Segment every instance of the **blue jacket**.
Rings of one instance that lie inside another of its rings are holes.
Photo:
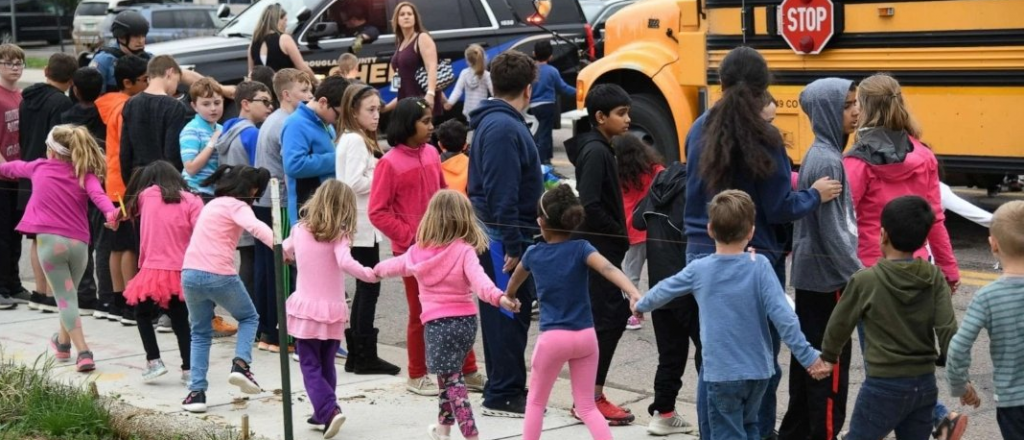
[[[737,172],[731,188],[743,191],[750,195],[755,205],[755,232],[750,244],[774,262],[782,255],[780,240],[774,226],[798,220],[817,208],[820,203],[820,196],[816,190],[793,191],[790,162],[785,150],[780,148],[774,152],[775,172],[766,179],[755,181],[743,172]],[[687,174],[686,203],[684,215],[688,254],[710,254],[715,252],[714,240],[707,233],[708,216],[707,207],[714,195],[709,192],[700,176],[699,165],[704,146],[703,128],[708,112],[694,122],[686,138]]]
[[[542,173],[538,151],[521,113],[503,100],[493,99],[482,102],[471,114],[471,126],[475,130],[470,154],[469,174],[467,191],[478,217],[487,225],[492,237],[501,241],[507,256],[519,257],[536,230],[537,204],[543,191]]]
[[[115,62],[126,53],[120,50],[118,43],[114,42],[110,46],[102,48],[95,56],[89,65],[98,70],[103,78],[102,93],[117,91],[118,89],[114,72]],[[148,61],[154,56],[150,53],[145,51],[137,55]]]
[[[565,83],[557,69],[549,64],[539,64],[537,81],[533,84],[531,98],[531,104],[552,103],[556,102],[556,94],[570,95],[575,96],[577,92],[575,88]]]
[[[335,177],[335,131],[333,126],[324,123],[316,113],[305,104],[301,104],[285,121],[282,131],[282,157],[288,192],[288,214],[292,226],[298,221],[298,207],[307,200],[322,182]]]

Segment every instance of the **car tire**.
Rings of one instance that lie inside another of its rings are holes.
[[[630,134],[635,135],[654,147],[663,157],[668,164],[680,160],[680,146],[678,136],[675,129],[675,124],[670,110],[661,97],[648,93],[640,93],[632,95],[632,102],[630,112]]]

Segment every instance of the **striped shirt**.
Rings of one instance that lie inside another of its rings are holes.
[[[978,290],[968,308],[957,333],[950,342],[947,363],[947,376],[954,398],[963,395],[968,378],[971,348],[983,327],[990,337],[990,354],[994,367],[995,405],[1002,408],[1024,406],[1024,329],[1019,322],[1024,313],[1024,276],[1003,276],[994,282]]]
[[[208,144],[214,132],[222,128],[220,124],[207,122],[197,113],[194,118],[186,124],[180,133],[179,140],[182,163],[188,163],[195,159]],[[213,188],[200,186],[200,182],[211,176],[218,167],[218,153],[214,150],[206,163],[195,175],[189,174],[186,170],[182,169],[182,175],[191,189],[207,195],[214,195]]]

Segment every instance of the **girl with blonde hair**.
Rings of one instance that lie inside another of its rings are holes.
[[[470,115],[479,105],[483,101],[493,94],[493,87],[491,82],[490,73],[486,69],[486,54],[482,46],[473,43],[465,50],[465,57],[467,64],[467,68],[463,69],[460,73],[451,95],[445,104],[445,110],[450,110],[465,93],[465,100],[462,112],[468,122]]]
[[[47,149],[46,158],[30,162],[14,161],[0,164],[0,177],[11,179],[22,178],[31,180],[33,189],[22,219],[16,228],[21,234],[35,234],[39,258],[47,281],[53,290],[60,316],[59,331],[51,337],[49,342],[57,361],[69,362],[72,344],[77,352],[77,372],[87,372],[95,369],[93,354],[86,343],[79,314],[77,287],[86,270],[90,237],[87,209],[90,200],[105,216],[109,227],[114,227],[118,218],[118,211],[106,196],[100,177],[105,175],[106,157],[86,128],[73,125],[57,125],[50,131],[45,141]]]

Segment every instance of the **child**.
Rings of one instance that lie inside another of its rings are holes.
[[[505,298],[513,300],[518,311],[517,290],[532,272],[536,284],[537,298],[540,303],[540,333],[531,363],[531,380],[525,417],[524,440],[540,439],[545,408],[556,380],[564,364],[569,363],[573,399],[573,415],[585,423],[594,440],[611,439],[609,424],[598,409],[592,393],[592,386],[597,374],[599,353],[597,336],[589,306],[588,279],[590,270],[596,272],[632,297],[639,298],[640,294],[625,275],[585,240],[571,239],[570,232],[583,222],[584,210],[568,185],[563,184],[543,194],[538,203],[539,211],[538,221],[544,241],[527,249],[509,281]]]
[[[884,257],[869,269],[857,273],[852,277],[830,319],[824,334],[821,357],[827,364],[809,371],[818,380],[830,374],[853,330],[862,324],[865,344],[866,379],[859,392],[846,440],[876,440],[895,430],[899,440],[926,440],[932,432],[932,417],[937,401],[938,390],[935,377],[936,363],[946,359],[948,345],[957,328],[948,285],[941,270],[927,261],[914,258],[914,252],[923,246],[934,223],[935,214],[928,202],[919,196],[902,196],[887,203],[881,215],[880,245]]]
[[[468,122],[472,110],[476,109],[482,101],[493,95],[493,89],[490,74],[486,69],[487,60],[483,47],[477,44],[470,44],[465,51],[465,56],[467,67],[461,70],[451,95],[447,99],[444,106],[445,110],[450,110],[465,93],[465,100],[462,112]]]
[[[213,188],[200,186],[200,183],[210,177],[219,168],[219,158],[216,146],[223,129],[218,122],[223,114],[224,100],[221,85],[211,78],[204,78],[190,85],[189,94],[192,107],[196,114],[192,120],[187,123],[181,131],[178,139],[180,146],[180,157],[184,167],[182,175],[191,189],[199,193],[205,202],[213,199]]]
[[[53,289],[60,316],[60,330],[50,338],[50,345],[58,361],[69,362],[72,343],[78,353],[76,367],[80,373],[95,370],[93,355],[86,342],[80,320],[76,287],[84,274],[88,258],[87,249],[90,237],[86,208],[89,200],[102,211],[109,225],[117,220],[118,211],[105,196],[97,175],[104,175],[104,155],[86,128],[59,124],[46,136],[47,158],[28,162],[18,160],[0,164],[0,177],[31,179],[35,185],[22,219],[17,228],[21,233],[35,235],[40,262],[49,284]]]
[[[235,269],[234,250],[244,229],[268,246],[273,246],[273,235],[270,228],[255,218],[251,208],[252,199],[261,196],[270,179],[268,171],[251,167],[223,165],[201,185],[214,186],[216,198],[208,203],[200,215],[183,261],[181,278],[189,313],[192,337],[191,348],[191,362],[192,372],[189,394],[182,403],[183,409],[192,412],[206,412],[207,373],[213,328],[214,308],[218,305],[226,309],[239,324],[229,383],[239,387],[243,393],[255,394],[261,391],[250,369],[251,351],[258,323],[258,315]]]
[[[441,124],[436,131],[439,145],[444,152],[441,155],[442,169],[447,187],[467,195],[469,159],[466,140],[467,136],[467,127],[461,122],[454,118]]]
[[[19,108],[19,130],[20,160],[29,162],[44,158],[48,149],[45,141],[51,129],[60,123],[61,114],[74,105],[65,93],[71,88],[71,81],[78,64],[73,56],[62,53],[54,53],[49,59],[44,71],[46,81],[28,87],[22,91],[22,99]],[[50,287],[45,283],[46,278],[38,257],[37,243],[33,233],[25,236],[31,240],[30,259],[36,284],[36,291],[32,292],[28,305],[30,309],[52,313],[58,311]],[[27,203],[32,193],[31,180],[23,179],[19,182],[18,203],[17,209],[25,212]]]
[[[359,60],[357,56],[351,53],[347,52],[339,56],[336,67],[331,69],[330,75],[340,76],[349,80],[360,80]]]
[[[996,416],[1003,439],[1024,439],[1024,335],[1020,331],[1020,318],[1024,312],[1024,292],[1022,286],[1024,271],[1024,235],[1021,228],[1024,223],[1024,201],[1011,201],[1002,205],[994,214],[989,242],[993,252],[1003,268],[1003,276],[975,293],[958,330],[950,342],[946,373],[952,396],[961,398],[961,404],[979,407],[980,400],[968,376],[971,359],[971,349],[983,327],[986,331],[990,340],[990,354],[994,368]]]
[[[274,90],[273,80],[276,73],[273,69],[268,66],[263,65],[254,67],[249,80],[260,83],[267,87],[274,107],[279,107],[279,102],[276,94]],[[236,95],[233,99],[234,102],[238,102],[239,98],[237,95],[238,91],[236,85]]]
[[[13,298],[24,294],[25,290],[22,286],[19,271],[19,263],[21,256],[21,235],[16,229],[18,193],[18,184],[16,180],[0,179],[0,248],[4,249],[0,254],[0,309],[14,309],[18,304]],[[4,125],[0,126],[0,164],[20,159],[19,132],[19,107],[22,100],[21,91],[17,84],[24,72],[25,64],[25,54],[21,48],[13,44],[0,44],[0,112],[4,117]]]
[[[342,100],[343,114],[339,121],[337,146],[336,178],[351,187],[356,195],[356,231],[351,238],[353,258],[365,267],[374,267],[380,260],[379,247],[383,237],[371,224],[368,214],[369,197],[378,160],[384,155],[377,141],[377,131],[380,114],[380,95],[372,86],[362,85],[350,87],[346,90]],[[353,301],[350,328],[346,332],[345,339],[348,343],[348,356],[344,370],[358,374],[383,374],[396,375],[401,369],[377,356],[377,330],[374,326],[376,308],[381,285],[357,280],[355,297]]]
[[[824,78],[812,82],[800,93],[800,106],[809,118],[815,137],[803,160],[799,173],[796,191],[808,189],[819,179],[827,177],[842,183],[841,195],[831,202],[822,204],[794,224],[791,283],[795,290],[796,312],[805,335],[815,348],[820,348],[825,328],[851,277],[863,267],[857,257],[857,231],[852,197],[842,162],[842,152],[850,135],[855,131],[859,115],[859,107],[856,101],[856,86],[852,81],[838,78]],[[851,350],[849,346],[843,349],[830,381],[816,381],[794,362],[790,363],[788,408],[779,430],[781,438],[804,438],[835,439],[845,423]]]
[[[612,142],[617,162],[617,173],[621,187],[621,194],[625,215],[624,219],[629,219],[640,201],[646,196],[655,176],[665,169],[660,158],[654,150],[637,137],[628,135],[615,137]],[[646,233],[633,227],[632,222],[626,221],[626,228],[629,241],[629,247],[622,261],[622,270],[638,290],[642,271],[646,259]],[[626,329],[636,330],[641,328],[641,322],[631,315],[627,320]]]
[[[61,123],[79,125],[87,128],[97,142],[101,149],[105,149],[106,135],[106,127],[99,113],[96,103],[103,86],[103,77],[96,68],[84,67],[76,70],[72,78],[74,96],[77,98],[77,103],[61,114]]]
[[[538,64],[538,72],[536,80],[533,84],[530,102],[530,112],[538,119],[538,127],[534,136],[542,164],[550,165],[553,157],[553,141],[552,134],[555,122],[560,116],[557,95],[575,96],[577,92],[575,88],[565,83],[559,71],[548,63],[553,53],[550,41],[543,40],[536,43],[534,47],[534,56]]]
[[[785,294],[768,259],[762,255],[745,252],[754,232],[755,208],[752,200],[746,193],[736,190],[725,190],[715,196],[708,207],[709,217],[708,232],[715,241],[716,253],[692,262],[681,272],[660,282],[632,307],[636,313],[652,311],[683,295],[694,295],[699,305],[703,361],[698,388],[698,412],[701,428],[701,438],[713,440],[742,438],[758,439],[758,410],[770,378],[774,373],[769,321],[774,325],[782,339],[802,365],[809,368],[822,366],[819,354],[801,334],[796,315],[785,299]],[[709,424],[712,419],[719,423]]]
[[[479,436],[463,375],[464,362],[476,339],[477,311],[471,292],[476,292],[480,299],[496,307],[500,306],[508,310],[516,310],[518,306],[513,299],[505,297],[484,272],[476,255],[486,249],[488,239],[475,216],[469,200],[458,192],[442,189],[432,197],[426,212],[417,229],[416,242],[404,254],[378,264],[373,270],[379,277],[414,276],[421,287],[419,299],[422,309],[416,319],[422,322],[426,343],[427,365],[431,373],[436,374],[439,391],[439,423],[428,426],[428,434],[432,440],[446,440],[450,438],[450,429],[457,419],[462,436],[468,440],[476,440]]]
[[[297,69],[285,68],[274,74],[274,86],[280,105],[263,123],[258,135],[255,166],[268,170],[273,178],[279,179],[282,209],[288,205],[288,193],[284,188],[285,177],[281,153],[283,124],[296,108],[312,98],[312,78],[306,73]],[[260,319],[259,331],[261,335],[258,349],[279,352],[279,343],[276,298],[276,280],[273,249],[260,243],[255,243],[254,278],[254,300]],[[270,192],[266,191],[262,197],[254,203],[253,210],[256,216],[268,226],[272,226],[272,216]]]
[[[177,169],[183,169],[181,148],[179,136],[186,123],[186,107],[173,97],[182,75],[182,70],[171,56],[161,55],[150,60],[147,67],[148,85],[144,91],[133,97],[124,105],[120,155],[120,166],[123,182],[128,182],[135,170],[157,160],[167,160]]]
[[[107,128],[105,145],[106,167],[105,190],[110,199],[117,207],[126,195],[125,186],[120,167],[120,156],[123,121],[122,113],[126,103],[130,98],[139,94],[148,87],[147,62],[143,58],[132,56],[123,56],[114,63],[114,75],[117,81],[116,89],[102,95],[96,101],[96,107],[103,122]],[[111,278],[111,288],[109,292],[100,291],[98,304],[93,316],[98,319],[121,320],[126,306],[123,293],[127,284],[135,275],[138,268],[138,245],[136,241],[135,222],[127,221],[119,225],[117,231],[104,231],[99,240],[108,242],[99,246],[110,248],[109,267]]]
[[[294,292],[286,302],[288,333],[295,338],[296,351],[299,356],[303,380],[314,410],[312,421],[325,426],[324,439],[335,437],[346,418],[337,403],[336,393],[337,377],[334,360],[349,314],[344,296],[338,294],[337,288],[344,285],[345,272],[365,282],[376,283],[377,279],[372,269],[363,266],[353,259],[350,252],[350,241],[356,227],[356,211],[355,194],[347,185],[332,179],[322,184],[300,210],[301,219],[283,245],[285,254],[294,261],[301,274]]]
[[[146,351],[147,365],[142,375],[144,381],[151,381],[167,373],[152,324],[159,314],[163,313],[170,317],[170,324],[175,334],[182,361],[182,381],[187,385],[190,381],[190,338],[188,313],[181,285],[181,269],[186,251],[203,206],[202,199],[188,191],[188,186],[180,174],[167,161],[157,161],[135,173],[127,188],[126,210],[130,218],[141,216],[139,272],[128,284],[124,292],[127,305],[135,307],[139,333]]]
[[[610,143],[612,138],[627,133],[629,126],[630,97],[621,87],[611,84],[602,84],[594,87],[588,94],[585,102],[591,123],[595,130],[568,140],[565,144],[570,161],[574,164],[580,202],[587,214],[572,238],[587,240],[616,267],[620,266],[629,247],[621,187],[616,169],[617,163],[615,152]],[[636,417],[605,398],[603,388],[613,356],[630,314],[628,301],[621,296],[621,290],[609,281],[598,277],[595,270],[589,286],[591,305],[600,347],[600,355],[594,392],[600,411],[610,423],[619,425],[630,424]]]
[[[431,109],[422,98],[406,98],[399,101],[390,121],[387,134],[388,143],[394,146],[378,163],[373,175],[368,212],[371,223],[391,240],[394,256],[401,256],[414,244],[418,228],[432,196],[446,187],[437,150],[427,143],[433,130]],[[403,280],[409,311],[407,330],[409,378],[406,389],[413,393],[428,396],[438,395],[437,384],[427,377],[427,371],[423,324],[420,319],[421,309],[417,279],[405,276]],[[483,389],[483,378],[477,371],[474,352],[470,350],[462,369],[469,387]]]

